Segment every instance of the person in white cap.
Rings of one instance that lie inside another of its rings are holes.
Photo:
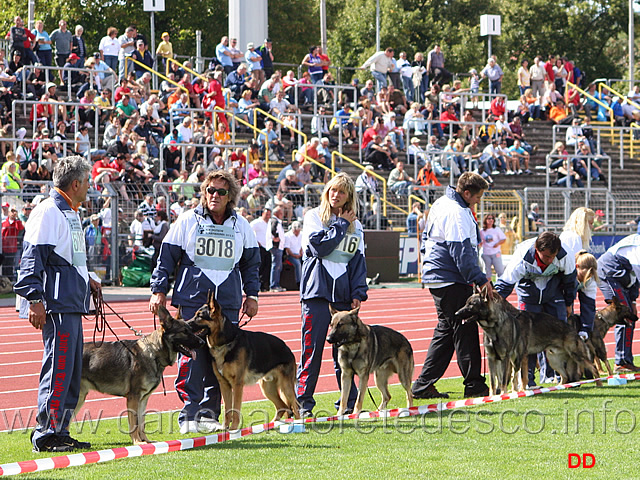
[[[252,41],[247,44],[247,49],[245,55],[245,60],[249,67],[249,71],[254,79],[258,82],[258,87],[260,87],[264,81],[265,77],[264,72],[262,68],[262,58],[260,54],[255,51],[254,44]]]

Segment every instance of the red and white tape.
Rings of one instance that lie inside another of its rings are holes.
[[[128,458],[186,450],[228,441],[271,430],[280,424],[271,422],[230,432],[225,432],[206,436],[161,442],[137,446],[132,446],[25,461],[0,465],[0,476],[4,476],[35,472],[61,468],[105,462],[121,458]],[[596,382],[596,378],[566,384],[500,395],[466,399],[442,403],[425,405],[409,408],[402,408],[383,411],[363,412],[359,416],[355,414],[305,419],[305,423],[318,423],[357,418],[363,419],[388,417],[413,416],[477,405],[492,403],[572,388],[585,384]],[[629,381],[640,379],[640,374],[619,375]],[[609,377],[603,377],[597,380],[607,381]]]

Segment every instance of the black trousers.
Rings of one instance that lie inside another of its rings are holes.
[[[412,390],[414,394],[420,394],[439,380],[445,372],[455,351],[459,368],[464,378],[465,395],[479,392],[486,388],[485,380],[481,373],[481,355],[480,351],[478,327],[475,322],[468,322],[464,324],[453,319],[455,312],[461,308],[473,291],[471,286],[462,284],[454,284],[449,286],[430,290],[434,300],[438,316],[438,320],[422,371],[413,385]]]
[[[259,246],[261,257],[261,262],[259,270],[259,274],[261,285],[261,291],[269,291],[270,282],[271,262],[271,255],[263,246]]]

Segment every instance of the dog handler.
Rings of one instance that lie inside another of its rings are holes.
[[[640,283],[637,278],[640,274],[640,235],[634,233],[624,238],[606,251],[598,260],[598,266],[599,286],[606,300],[610,300],[613,296],[617,296],[621,303],[630,307],[633,313],[637,315],[636,300],[639,294]],[[632,350],[633,334],[636,322],[632,321],[632,326],[620,325],[615,325],[615,338],[616,342],[615,355],[615,372],[636,372],[640,370],[634,363]]]
[[[435,303],[438,320],[422,371],[412,387],[413,397],[418,399],[435,398],[448,398],[448,394],[439,392],[434,385],[441,378],[449,364],[455,349],[459,368],[464,378],[464,397],[488,395],[488,388],[481,374],[481,360],[478,327],[475,322],[460,323],[454,319],[454,313],[464,306],[473,291],[472,285],[481,286],[486,285],[489,293],[494,290],[480,267],[478,259],[478,246],[480,242],[480,232],[472,208],[477,204],[488,187],[488,183],[478,174],[467,172],[460,176],[455,189],[449,185],[445,194],[436,201],[430,210],[422,237],[421,254],[423,259],[422,280],[429,288]]]
[[[331,318],[329,303],[337,310],[348,310],[360,307],[361,302],[367,300],[366,267],[364,252],[364,239],[362,226],[356,215],[358,209],[354,183],[346,173],[340,173],[327,183],[322,194],[320,206],[308,211],[304,217],[302,236],[303,263],[301,287],[302,329],[302,352],[297,374],[297,396],[302,416],[311,416],[315,403],[313,396],[321,367],[322,355]],[[357,390],[353,381],[346,410],[352,412],[357,396]],[[341,373],[337,360],[337,347],[333,346],[334,367],[339,387],[341,384]]]
[[[577,289],[575,256],[568,255],[562,245],[560,238],[554,233],[545,231],[536,238],[525,241],[518,246],[504,272],[496,284],[496,290],[503,298],[507,298],[515,286],[518,299],[518,306],[520,310],[537,313],[544,312],[566,322],[567,318],[572,312]],[[547,363],[546,356],[543,351],[537,357],[540,367],[540,383],[549,383],[555,380],[556,373]],[[530,388],[535,385],[534,377],[536,365],[536,355],[529,355],[529,373],[528,384]]]
[[[38,204],[31,214],[25,228],[24,248],[18,280],[14,287],[15,292],[29,301],[28,320],[37,329],[42,330],[44,349],[38,393],[38,409],[37,424],[32,435],[32,441],[35,452],[67,452],[91,447],[90,443],[78,441],[69,435],[68,426],[78,401],[82,369],[83,336],[82,329],[82,315],[89,312],[90,291],[100,290],[100,284],[89,278],[86,261],[86,249],[82,224],[77,212],[79,205],[85,201],[89,185],[91,166],[87,160],[77,156],[58,159],[53,174],[54,187],[49,198]]]
[[[213,292],[226,318],[234,323],[238,323],[240,310],[250,318],[258,313],[258,305],[260,253],[256,237],[248,222],[234,211],[240,188],[231,174],[223,170],[209,172],[201,186],[201,202],[196,208],[183,212],[171,226],[162,244],[158,261],[152,276],[151,286],[152,294],[149,306],[151,312],[156,313],[159,306],[166,304],[166,295],[169,290],[169,277],[179,265],[171,302],[173,306],[182,308],[182,318],[191,319],[199,308],[207,302],[208,292]],[[221,393],[214,373],[208,348],[198,350],[195,360],[179,354],[178,365],[179,369],[175,384],[178,394],[184,405],[178,419],[181,433],[209,432],[221,428],[218,418],[220,413]],[[246,297],[243,303],[243,289]]]

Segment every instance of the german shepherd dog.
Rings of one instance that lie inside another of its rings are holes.
[[[180,319],[173,318],[165,307],[160,307],[158,314],[162,326],[152,333],[137,340],[124,340],[104,343],[98,346],[91,342],[83,343],[83,367],[79,399],[75,412],[77,414],[84,402],[89,391],[94,390],[106,394],[125,397],[127,401],[128,418],[130,435],[134,444],[142,444],[151,442],[144,431],[144,419],[148,399],[161,381],[164,369],[175,362],[178,352],[188,356],[195,356],[195,349],[204,346],[204,341],[195,335],[188,324]]]
[[[259,383],[262,393],[276,406],[276,414],[273,421],[278,421],[282,416],[300,418],[295,392],[296,374],[296,360],[290,348],[279,338],[271,334],[243,330],[225,318],[218,303],[210,292],[207,303],[200,308],[189,323],[196,334],[206,339],[213,361],[213,370],[219,382],[225,406],[225,427],[235,430],[239,425],[244,386]]]
[[[327,342],[338,347],[338,361],[342,371],[341,380],[341,395],[338,415],[345,414],[352,381],[355,373],[359,378],[359,387],[354,413],[359,414],[362,410],[364,393],[367,389],[370,372],[374,373],[375,384],[382,394],[382,401],[378,410],[385,410],[391,397],[388,388],[388,379],[393,373],[397,373],[400,381],[406,392],[408,409],[414,405],[411,390],[411,384],[414,367],[412,346],[404,335],[385,326],[370,326],[363,323],[358,316],[359,308],[348,311],[338,311],[330,306],[331,317],[331,331],[327,338]]]
[[[604,339],[609,329],[614,325],[620,325],[633,326],[631,322],[637,320],[637,316],[634,315],[629,307],[621,303],[617,297],[613,297],[610,303],[604,308],[597,312],[595,316],[593,330],[589,333],[589,337],[585,342],[591,356],[598,371],[604,373],[601,362],[605,365],[607,372],[609,376],[613,375],[612,370],[607,357],[607,352]],[[577,332],[581,326],[580,317],[577,315],[571,315],[568,319],[568,323],[574,327]]]
[[[512,376],[512,389],[522,391],[528,376],[528,368],[527,355],[545,351],[550,366],[560,374],[562,383],[577,382],[586,370],[597,378],[597,373],[591,361],[586,346],[572,327],[553,316],[545,313],[535,313],[518,310],[496,292],[490,294],[484,289],[469,298],[463,308],[456,312],[457,319],[467,321],[476,320],[485,333],[485,348],[489,362],[491,380],[490,394],[505,393],[509,377]]]

